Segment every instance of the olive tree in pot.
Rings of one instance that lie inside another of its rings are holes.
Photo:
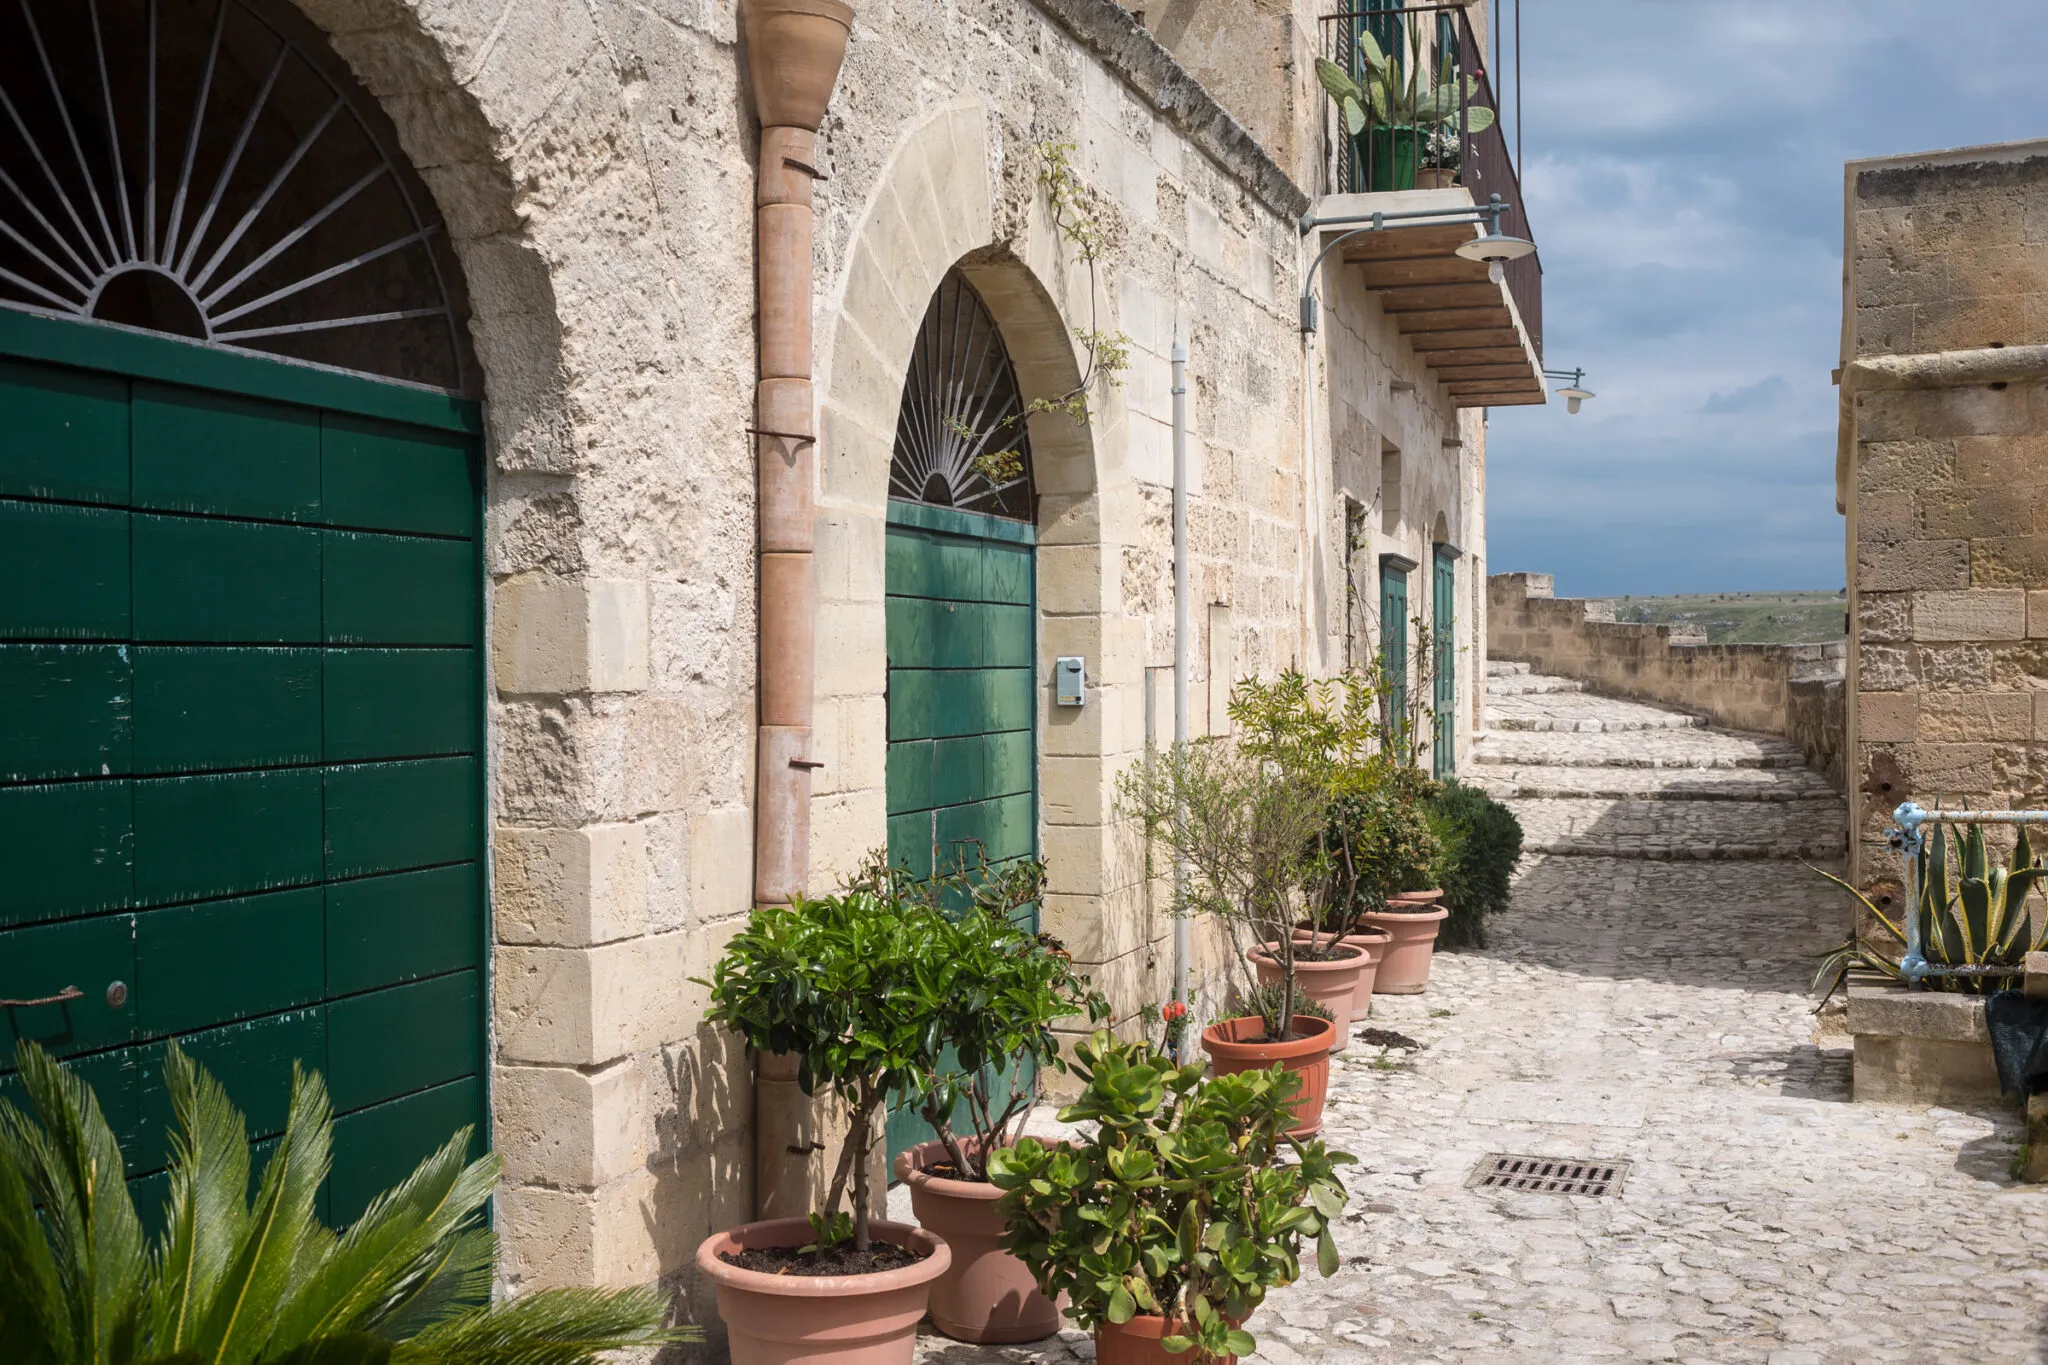
[[[1084,1093],[1059,1115],[1063,1121],[1090,1125],[1085,1138],[1049,1145],[1027,1136],[991,1158],[1009,1245],[1048,1295],[1064,1295],[1077,1325],[1094,1331],[1100,1365],[1215,1365],[1257,1348],[1245,1324],[1270,1290],[1300,1278],[1302,1245],[1312,1242],[1321,1274],[1333,1274],[1339,1261],[1331,1226],[1347,1199],[1336,1169],[1353,1158],[1290,1135],[1298,1077],[1280,1068],[1204,1078],[1201,1065],[1179,1066],[1145,1042],[1120,1042],[1100,1031],[1075,1050]]]
[[[1044,867],[1032,859],[991,867],[981,859],[977,868],[923,881],[876,862],[867,873],[901,901],[916,901],[942,916],[946,907],[965,907],[948,923],[929,987],[938,1027],[926,1035],[915,1092],[916,1109],[936,1136],[896,1157],[896,1177],[908,1186],[918,1225],[945,1238],[953,1263],[931,1286],[930,1313],[933,1324],[948,1336],[972,1342],[1011,1343],[1042,1339],[1059,1329],[1059,1307],[1038,1290],[1031,1273],[1002,1247],[1003,1221],[995,1206],[1000,1191],[987,1179],[988,1158],[1013,1143],[1036,1096],[1035,1072],[1067,1069],[1053,1027],[1059,1020],[1083,1015],[1099,1021],[1107,1004],[1072,967],[1070,956],[1053,940],[1018,926],[1015,916],[1043,895]]]
[[[798,1056],[798,1081],[807,1094],[829,1089],[844,1104],[851,1123],[823,1206],[808,1217],[754,1222],[713,1235],[698,1246],[696,1266],[714,1284],[735,1365],[768,1365],[796,1359],[840,1365],[907,1365],[932,1284],[952,1260],[944,1240],[917,1227],[871,1218],[870,1164],[891,1095],[912,1089],[939,1021],[932,982],[947,950],[951,921],[933,908],[854,888],[842,894],[757,910],[714,968],[707,1021],[729,1025],[755,1050]]]

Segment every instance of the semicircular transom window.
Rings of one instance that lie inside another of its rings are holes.
[[[975,289],[957,271],[948,273],[935,293],[920,328],[906,380],[892,458],[889,496],[895,500],[952,508],[1027,522],[1034,521],[1031,461],[1025,408],[1011,362],[994,320]]]
[[[426,192],[396,149],[389,124],[308,22],[275,0],[20,0],[0,8],[0,306],[107,322],[447,389],[466,389],[468,373],[453,259]]]

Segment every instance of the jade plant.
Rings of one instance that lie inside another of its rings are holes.
[[[1319,1142],[1289,1137],[1299,1077],[1280,1068],[1204,1079],[1202,1064],[1179,1066],[1145,1042],[1121,1042],[1100,1031],[1076,1049],[1076,1069],[1086,1088],[1058,1117],[1084,1127],[1084,1136],[1056,1145],[1026,1137],[991,1158],[990,1178],[1003,1193],[997,1205],[1006,1222],[1005,1247],[1023,1261],[1047,1296],[1067,1295],[1067,1311],[1083,1329],[1127,1322],[1141,1313],[1165,1317],[1164,1350],[1200,1363],[1253,1351],[1258,1343],[1243,1325],[1270,1291],[1300,1278],[1302,1248],[1312,1244],[1320,1273],[1334,1274],[1339,1259],[1331,1227],[1347,1203],[1338,1168],[1353,1159]]]
[[[1046,870],[1038,860],[1022,859],[992,866],[976,848],[972,861],[923,880],[872,855],[854,883],[936,919],[933,951],[917,990],[928,1003],[934,1026],[927,1031],[911,1084],[916,1109],[942,1144],[959,1180],[984,1181],[986,1156],[1009,1143],[1036,1096],[1030,1076],[1033,1069],[1067,1070],[1054,1027],[1059,1020],[1083,1016],[1097,1022],[1107,1012],[1107,1002],[1073,967],[1070,955],[1053,938],[1018,925],[1018,915],[1041,900]]]
[[[0,1101],[0,1342],[7,1365],[589,1365],[608,1352],[696,1340],[695,1329],[662,1327],[668,1302],[656,1289],[559,1288],[492,1300],[496,1245],[484,1212],[500,1171],[496,1154],[468,1162],[469,1130],[459,1132],[343,1232],[328,1230],[316,1215],[317,1194],[328,1173],[332,1137],[329,1098],[319,1075],[294,1069],[286,1128],[264,1163],[251,1199],[251,1154],[245,1122],[217,1081],[172,1043],[165,1047],[162,1075],[174,1118],[160,1234],[147,1237],[123,1176],[123,1157],[93,1091],[33,1043],[20,1042],[15,1051],[31,1113]]]
[[[2024,827],[2003,866],[1990,853],[1982,827],[1973,823],[1957,834],[1936,826],[1926,830],[1919,893],[1908,913],[1917,917],[1922,956],[1930,965],[1976,969],[1962,974],[1927,977],[1927,984],[1937,990],[1987,993],[2024,974],[2023,959],[2028,952],[2048,950],[2048,922],[2036,930],[2026,902],[2048,870],[2036,857]],[[1821,1002],[1824,1006],[1854,970],[1867,970],[1897,981],[1905,979],[1901,962],[1908,939],[1905,917],[1893,918],[1867,895],[1842,878],[1818,869],[1811,870],[1852,894],[1862,905],[1878,937],[1874,943],[1856,932],[1823,958],[1814,985],[1828,984]]]

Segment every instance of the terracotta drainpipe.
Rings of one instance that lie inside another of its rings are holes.
[[[854,10],[841,0],[743,0],[742,12],[750,82],[762,129],[757,184],[757,271],[759,375],[756,404],[759,535],[759,653],[754,895],[756,905],[786,904],[804,890],[810,827],[816,591],[813,572],[815,435],[812,339],[813,186],[817,135],[844,58]],[[760,1217],[802,1215],[811,1209],[809,1184],[815,1140],[813,1106],[795,1084],[795,1058],[762,1058],[756,1084],[756,1208]]]

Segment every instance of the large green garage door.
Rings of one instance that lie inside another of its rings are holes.
[[[0,1095],[14,1089],[15,1041],[36,1039],[96,1085],[151,1213],[165,1156],[161,1039],[174,1037],[224,1081],[260,1141],[281,1130],[293,1058],[325,1074],[339,1121],[325,1213],[342,1222],[458,1127],[484,1122],[478,529],[481,478],[476,407],[441,395],[99,327],[0,312],[0,1000]]]

